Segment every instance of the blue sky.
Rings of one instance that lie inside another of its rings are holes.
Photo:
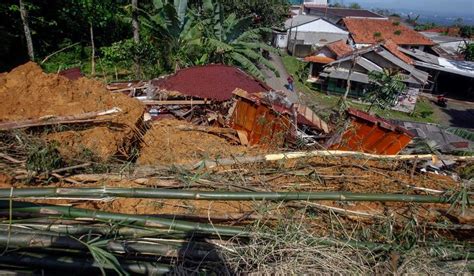
[[[431,12],[439,14],[466,15],[470,16],[474,16],[474,0],[336,0],[339,1],[344,1],[344,5],[352,2],[356,2],[367,8],[376,7],[392,9],[409,9],[418,10],[426,12]]]

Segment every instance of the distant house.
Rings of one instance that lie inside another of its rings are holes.
[[[325,65],[319,75],[313,76],[321,86],[322,89],[331,93],[345,93],[347,81],[350,75],[351,85],[351,89],[348,94],[353,97],[363,97],[367,90],[369,82],[369,72],[373,71],[377,71],[381,72],[385,69],[397,70],[404,78],[404,81],[407,86],[407,91],[400,91],[404,93],[399,100],[401,104],[398,110],[409,112],[414,108],[418,92],[421,91],[428,81],[429,74],[416,68],[413,65],[413,60],[394,47],[394,43],[389,41],[385,44],[379,44],[355,51],[347,56]],[[352,72],[349,74],[351,67],[353,68]]]
[[[430,39],[398,22],[382,18],[344,18],[338,23],[350,32],[350,39],[354,44],[356,48],[362,48],[376,44],[386,40],[391,40],[398,45],[404,48],[416,48],[424,51],[426,46],[432,46],[436,44]]]
[[[316,5],[309,3],[305,3],[303,10],[304,14],[322,17],[333,23],[338,23],[341,19],[349,17],[364,18],[384,18],[384,16],[378,14],[367,10],[361,9],[339,8]]]
[[[448,97],[458,98],[466,100],[474,100],[474,62],[454,60],[436,56],[419,50],[413,49],[409,50],[401,48],[399,50],[413,59],[414,66],[430,74],[429,85],[424,88],[427,90],[436,94],[444,94]]]
[[[444,58],[449,59],[459,60],[463,60],[463,57],[459,50],[464,46],[466,42],[473,42],[468,39],[460,37],[455,36],[443,35],[442,33],[431,31],[424,31],[420,33],[429,38],[437,45],[430,48],[429,52],[431,53]]]
[[[296,55],[303,57],[310,54],[312,47],[319,47],[335,41],[342,40],[347,41],[349,33],[341,28],[319,17],[303,15],[299,15],[285,21],[284,28],[278,28],[274,29],[273,44],[275,47],[282,48],[287,48],[291,53],[295,52],[296,45],[305,45],[300,47],[301,48],[306,49],[305,50]]]
[[[310,72],[308,82],[315,82],[317,76],[322,70],[324,65],[328,64],[349,54],[353,52],[353,48],[348,45],[345,40],[340,40],[327,44],[320,49],[315,55],[306,57],[304,60],[310,63]]]

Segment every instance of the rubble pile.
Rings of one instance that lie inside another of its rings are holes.
[[[15,121],[52,116],[77,115],[85,113],[117,108],[122,111],[107,124],[93,125],[84,129],[59,131],[43,135],[45,140],[58,142],[61,153],[69,157],[73,157],[85,149],[89,149],[105,160],[118,152],[127,153],[127,149],[131,142],[135,139],[137,126],[141,123],[144,111],[143,105],[137,100],[131,99],[125,95],[109,93],[101,82],[83,78],[73,81],[55,74],[45,74],[37,64],[29,62],[0,77],[0,122]]]

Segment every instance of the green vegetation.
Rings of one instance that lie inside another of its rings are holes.
[[[474,43],[466,43],[466,45],[465,46],[461,48],[461,52],[464,56],[466,61],[474,61]]]
[[[114,1],[109,0],[97,2],[86,0],[44,2],[22,1],[23,5],[17,5],[16,1],[8,0],[0,3],[0,22],[2,26],[12,26],[0,29],[0,34],[4,40],[0,48],[0,58],[3,62],[0,66],[0,71],[8,70],[30,59],[40,63],[47,72],[54,72],[73,67],[80,67],[85,74],[108,79],[120,79],[149,78],[172,72],[180,68],[211,63],[222,63],[235,65],[240,67],[256,77],[263,78],[260,69],[264,67],[274,70],[273,66],[262,57],[262,50],[273,51],[271,47],[261,42],[271,31],[266,27],[281,24],[287,11],[288,3],[284,1],[260,1],[254,5],[246,2],[218,0],[214,1],[182,0],[146,0],[132,1],[132,6],[128,0]],[[25,47],[16,47],[22,44],[22,35],[31,38],[32,43],[28,45],[28,55]],[[26,26],[31,31],[27,35]]]

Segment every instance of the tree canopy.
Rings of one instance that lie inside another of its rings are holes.
[[[219,62],[236,65],[257,77],[263,78],[261,69],[266,67],[272,70],[272,66],[262,56],[262,50],[271,51],[271,47],[262,42],[269,31],[267,27],[281,24],[288,15],[288,1],[263,0],[259,1],[196,0],[67,0],[34,1],[22,0],[28,15],[28,21],[35,53],[35,61],[40,62],[47,56],[49,57],[42,65],[47,72],[79,66],[85,73],[91,73],[97,65],[97,74],[112,76],[116,78],[139,78],[152,77],[188,66]],[[24,22],[20,16],[18,0],[5,0],[0,3],[0,33],[3,42],[0,46],[0,71],[6,71],[29,60],[25,39]]]

